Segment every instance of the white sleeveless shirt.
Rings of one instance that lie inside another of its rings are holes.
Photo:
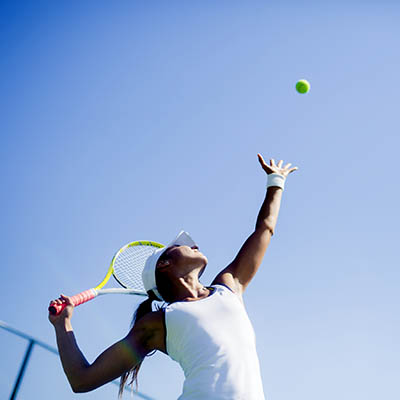
[[[239,297],[226,287],[222,285],[213,285],[209,296],[200,300],[189,302],[175,302],[165,307],[166,347],[169,356],[180,364],[184,372],[185,378],[182,395],[177,400],[265,400],[264,396],[256,347],[255,334],[243,304]]]

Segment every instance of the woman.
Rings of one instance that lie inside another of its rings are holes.
[[[59,316],[48,316],[55,328],[59,352],[64,370],[74,392],[88,392],[121,376],[120,395],[130,374],[135,381],[142,361],[150,353],[157,350],[162,351],[180,364],[184,371],[185,380],[180,400],[240,400],[263,400],[264,396],[255,344],[255,335],[243,304],[243,293],[259,268],[276,226],[286,176],[299,168],[290,168],[291,164],[284,165],[281,159],[277,165],[272,158],[269,166],[258,153],[259,162],[268,176],[267,192],[256,222],[255,230],[246,241],[233,261],[215,277],[211,285],[206,287],[198,281],[208,261],[187,233],[183,232],[168,246],[157,251],[147,259],[143,274],[143,282],[149,298],[141,304],[135,314],[133,326],[127,336],[104,351],[93,363],[89,364],[76,343],[71,324],[73,308],[70,298],[63,296],[53,302],[64,302],[68,305]],[[152,300],[164,300],[168,305],[157,311],[151,311]]]

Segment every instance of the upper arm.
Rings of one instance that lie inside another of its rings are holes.
[[[237,294],[242,294],[256,273],[263,259],[266,250],[270,242],[273,233],[268,229],[256,229],[248,238],[243,245],[234,260],[224,269],[218,274],[212,283],[215,284],[221,283],[227,285]]]
[[[152,334],[151,323],[149,323],[150,318],[145,316],[138,321],[125,338],[117,342],[104,351],[83,373],[81,379],[81,383],[76,391],[81,392],[85,392],[93,390],[119,377],[141,362],[145,357],[149,353],[153,350],[152,345]]]

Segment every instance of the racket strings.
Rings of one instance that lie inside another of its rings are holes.
[[[119,253],[114,262],[114,274],[120,284],[128,288],[141,291],[145,291],[145,289],[142,280],[142,273],[147,259],[157,248],[150,245],[132,245],[134,246],[129,246]]]

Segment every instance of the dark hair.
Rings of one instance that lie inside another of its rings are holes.
[[[139,305],[134,314],[132,320],[131,324],[131,328],[144,316],[152,311],[152,303],[159,300],[152,290],[147,292],[149,296],[146,300]],[[128,385],[132,385],[135,384],[135,389],[138,390],[138,373],[142,364],[143,360],[139,363],[130,370],[122,374],[121,377],[119,391],[119,396],[121,399],[126,383],[131,375],[131,380]],[[157,289],[167,304],[171,302],[170,299],[172,299],[171,295],[169,292],[168,278],[162,273],[156,269],[156,279]],[[168,256],[163,254],[159,260],[168,258]],[[154,355],[153,351],[150,355]]]
[[[132,329],[137,321],[138,321],[144,316],[152,311],[152,302],[157,299],[157,298],[152,291],[148,291],[149,297],[143,302],[138,306],[135,312],[131,324]],[[121,399],[126,383],[131,375],[131,380],[128,384],[133,386],[134,382],[136,391],[138,387],[138,373],[140,369],[141,365],[143,361],[141,362],[128,371],[122,374],[121,377],[119,389],[119,396]]]

